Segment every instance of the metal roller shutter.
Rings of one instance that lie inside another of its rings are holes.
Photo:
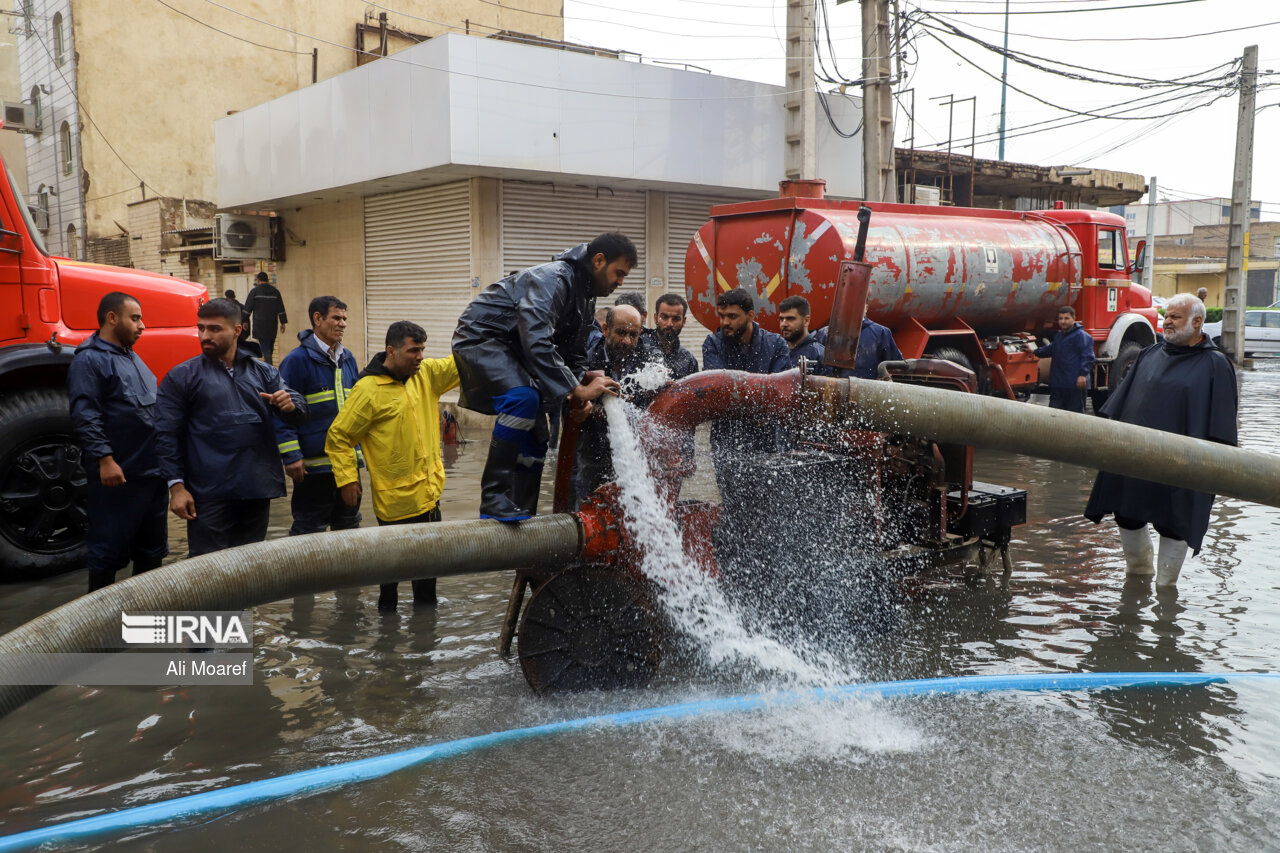
[[[687,297],[684,276],[684,267],[686,251],[695,234],[710,218],[710,207],[743,200],[678,193],[669,193],[667,197],[667,268],[666,273],[667,291]],[[682,344],[701,362],[701,349],[703,340],[712,331],[701,325],[690,313],[681,337]]]
[[[365,198],[366,339],[369,355],[382,350],[387,327],[398,319],[419,323],[427,333],[426,356],[443,358],[451,353],[451,339],[459,316],[472,297],[471,279],[470,182],[461,182]]]
[[[609,231],[621,231],[636,245],[638,262],[616,294],[635,291],[644,297],[646,277],[646,192],[504,181],[502,188],[502,242],[503,274],[551,261],[554,255]]]

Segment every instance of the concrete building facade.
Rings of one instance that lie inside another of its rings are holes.
[[[199,204],[212,202],[215,194],[213,124],[216,119],[357,67],[372,56],[392,53],[451,30],[555,42],[564,36],[559,0],[523,0],[519,10],[484,0],[402,0],[391,13],[355,0],[310,0],[306,3],[274,3],[263,0],[241,0],[233,8],[191,0],[121,4],[105,0],[22,0],[14,25],[23,101],[39,105],[43,130],[26,138],[30,201],[49,210],[48,245],[53,252],[115,263],[126,247],[134,264],[186,276],[190,257],[139,258],[130,228],[131,205],[159,197],[173,200],[187,218],[146,217],[181,230],[211,225],[195,214]]]

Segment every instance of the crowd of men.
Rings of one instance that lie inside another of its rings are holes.
[[[609,232],[560,254],[551,262],[513,273],[483,290],[462,312],[446,358],[425,358],[426,331],[410,321],[392,323],[383,348],[362,370],[343,342],[348,306],[334,296],[319,296],[308,305],[309,326],[277,368],[270,363],[277,330],[287,327],[281,296],[263,273],[244,306],[230,298],[214,299],[199,307],[197,325],[202,353],[174,367],[160,384],[132,348],[144,331],[144,306],[130,294],[110,293],[98,305],[99,330],[78,347],[69,374],[71,409],[88,478],[87,565],[90,591],[103,587],[132,562],[134,575],[157,567],[168,553],[166,509],[186,522],[189,556],[265,540],[271,501],[286,494],[286,476],[293,481],[290,536],[359,527],[362,468],[367,470],[378,525],[438,522],[445,475],[441,452],[439,403],[442,394],[459,387],[461,406],[496,417],[481,481],[480,517],[515,523],[535,515],[550,432],[548,416],[566,415],[581,425],[573,478],[576,502],[614,476],[606,422],[596,402],[605,394],[624,394],[643,407],[653,393],[627,386],[632,375],[660,364],[674,381],[700,370],[697,359],[680,344],[689,304],[675,293],[657,298],[652,328],[644,301],[631,292],[620,295],[612,306],[596,307],[621,285],[637,262],[636,249],[624,235]],[[1226,359],[1201,332],[1205,306],[1188,293],[1168,303],[1163,342],[1144,351],[1099,415],[1226,443],[1235,443],[1236,378]],[[823,364],[825,329],[810,331],[811,305],[798,295],[778,303],[779,335],[757,323],[758,296],[736,288],[717,296],[718,328],[702,341],[702,368],[777,374],[805,359],[814,372],[874,379],[879,364],[903,358],[889,330],[864,317],[854,368],[846,373]],[[1161,536],[1158,583],[1175,583],[1187,549],[1200,549],[1213,496],[1102,473],[1084,514],[1093,520],[1115,515],[1131,574],[1155,573],[1147,523]],[[725,501],[751,501],[754,479],[738,476],[741,466],[780,447],[776,423],[746,419],[713,422],[710,443],[718,484]],[[1036,354],[1053,357],[1051,406],[1081,413],[1093,367],[1092,339],[1067,306],[1058,313],[1059,334]],[[427,578],[412,583],[415,603],[435,603],[435,581]],[[397,606],[397,584],[384,584],[378,608],[392,611]],[[245,323],[251,317],[262,350],[245,343]]]

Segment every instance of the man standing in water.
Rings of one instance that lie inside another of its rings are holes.
[[[705,338],[703,345],[703,370],[725,369],[765,374],[784,372],[791,368],[789,349],[782,336],[763,329],[755,321],[755,300],[747,290],[739,288],[720,294],[717,300],[717,311],[720,323],[719,329]],[[718,485],[723,499],[731,503],[755,501],[759,496],[759,484],[749,474],[754,454],[774,452],[777,448],[778,426],[771,420],[715,420],[711,430],[711,447]]]
[[[132,562],[134,576],[158,567],[168,552],[166,515],[167,491],[154,451],[157,380],[133,349],[145,329],[140,302],[125,293],[112,292],[102,298],[97,309],[100,329],[77,347],[67,375],[71,415],[86,474],[88,498],[85,564],[89,575],[88,592],[113,584],[117,571]]]
[[[441,521],[439,502],[446,479],[441,453],[439,397],[459,384],[454,357],[424,359],[426,331],[414,323],[399,320],[387,329],[384,352],[376,354],[365,369],[329,428],[324,448],[332,466],[334,481],[346,505],[354,509],[361,502],[356,446],[361,445],[368,466],[375,514],[380,526]],[[436,604],[435,578],[412,580],[414,604]],[[381,584],[378,610],[394,611],[398,603],[398,583]]]
[[[1183,292],[1166,303],[1163,341],[1143,350],[1118,388],[1112,394],[1098,414],[1123,422],[1231,445],[1237,444],[1238,387],[1234,367],[1201,331],[1205,316],[1204,304],[1192,294]],[[1102,471],[1098,475],[1083,515],[1096,523],[1111,513],[1118,524],[1129,576],[1145,577],[1155,573],[1157,586],[1176,585],[1188,548],[1198,553],[1207,529],[1214,496],[1188,488],[1168,486]],[[1153,549],[1146,524],[1151,523],[1160,537],[1158,557],[1153,568]]]
[[[461,315],[452,344],[461,383],[460,402],[464,407],[497,417],[482,478],[480,517],[515,522],[536,514],[542,470],[549,437],[546,412],[570,400],[588,414],[594,401],[604,392],[616,393],[617,382],[604,376],[585,373],[585,337],[593,321],[594,298],[609,296],[623,281],[637,261],[637,253],[630,240],[620,233],[607,233],[558,255],[552,262],[536,266],[492,284],[476,297]]]
[[[194,556],[266,539],[270,501],[287,493],[271,410],[278,410],[286,420],[298,425],[306,420],[307,406],[301,395],[285,386],[275,368],[236,346],[241,320],[240,308],[226,299],[213,299],[197,310],[197,325],[203,354],[173,367],[158,388],[156,452],[170,490],[170,511],[187,522],[189,554]]]
[[[1050,394],[1049,407],[1083,414],[1086,394],[1095,363],[1094,340],[1084,328],[1083,323],[1077,322],[1074,309],[1067,304],[1058,309],[1057,320],[1059,331],[1051,342],[1036,349],[1035,354],[1038,358],[1051,357],[1049,382]]]

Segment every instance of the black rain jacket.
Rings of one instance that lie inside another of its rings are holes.
[[[123,471],[127,480],[160,476],[160,466],[155,454],[157,381],[153,373],[134,351],[105,341],[96,332],[77,347],[68,372],[68,386],[71,416],[77,439],[83,451],[82,459],[88,478],[98,480],[98,461],[109,454]]]
[[[491,284],[465,308],[451,342],[461,382],[460,402],[465,408],[494,415],[493,398],[520,385],[538,389],[544,409],[556,408],[580,382],[584,374],[586,333],[594,321],[593,277],[584,243],[557,256],[552,262],[536,266]]]
[[[298,426],[307,419],[307,405],[301,394],[284,386],[277,369],[237,348],[233,366],[234,380],[221,361],[202,354],[173,367],[159,387],[156,448],[166,481],[182,480],[198,504],[201,499],[230,500],[276,498],[286,495],[283,469],[272,417],[278,411],[259,395],[287,389],[296,409],[280,415],[284,420]]]
[[[1205,336],[1198,345],[1186,347],[1164,342],[1147,347],[1139,355],[1122,383],[1111,395],[1098,414],[1122,422],[1230,445],[1237,445],[1238,385],[1233,365]],[[1187,488],[1174,487],[1102,471],[1097,476],[1084,515],[1096,523],[1109,513],[1171,529],[1198,554],[1207,528],[1214,495]]]

